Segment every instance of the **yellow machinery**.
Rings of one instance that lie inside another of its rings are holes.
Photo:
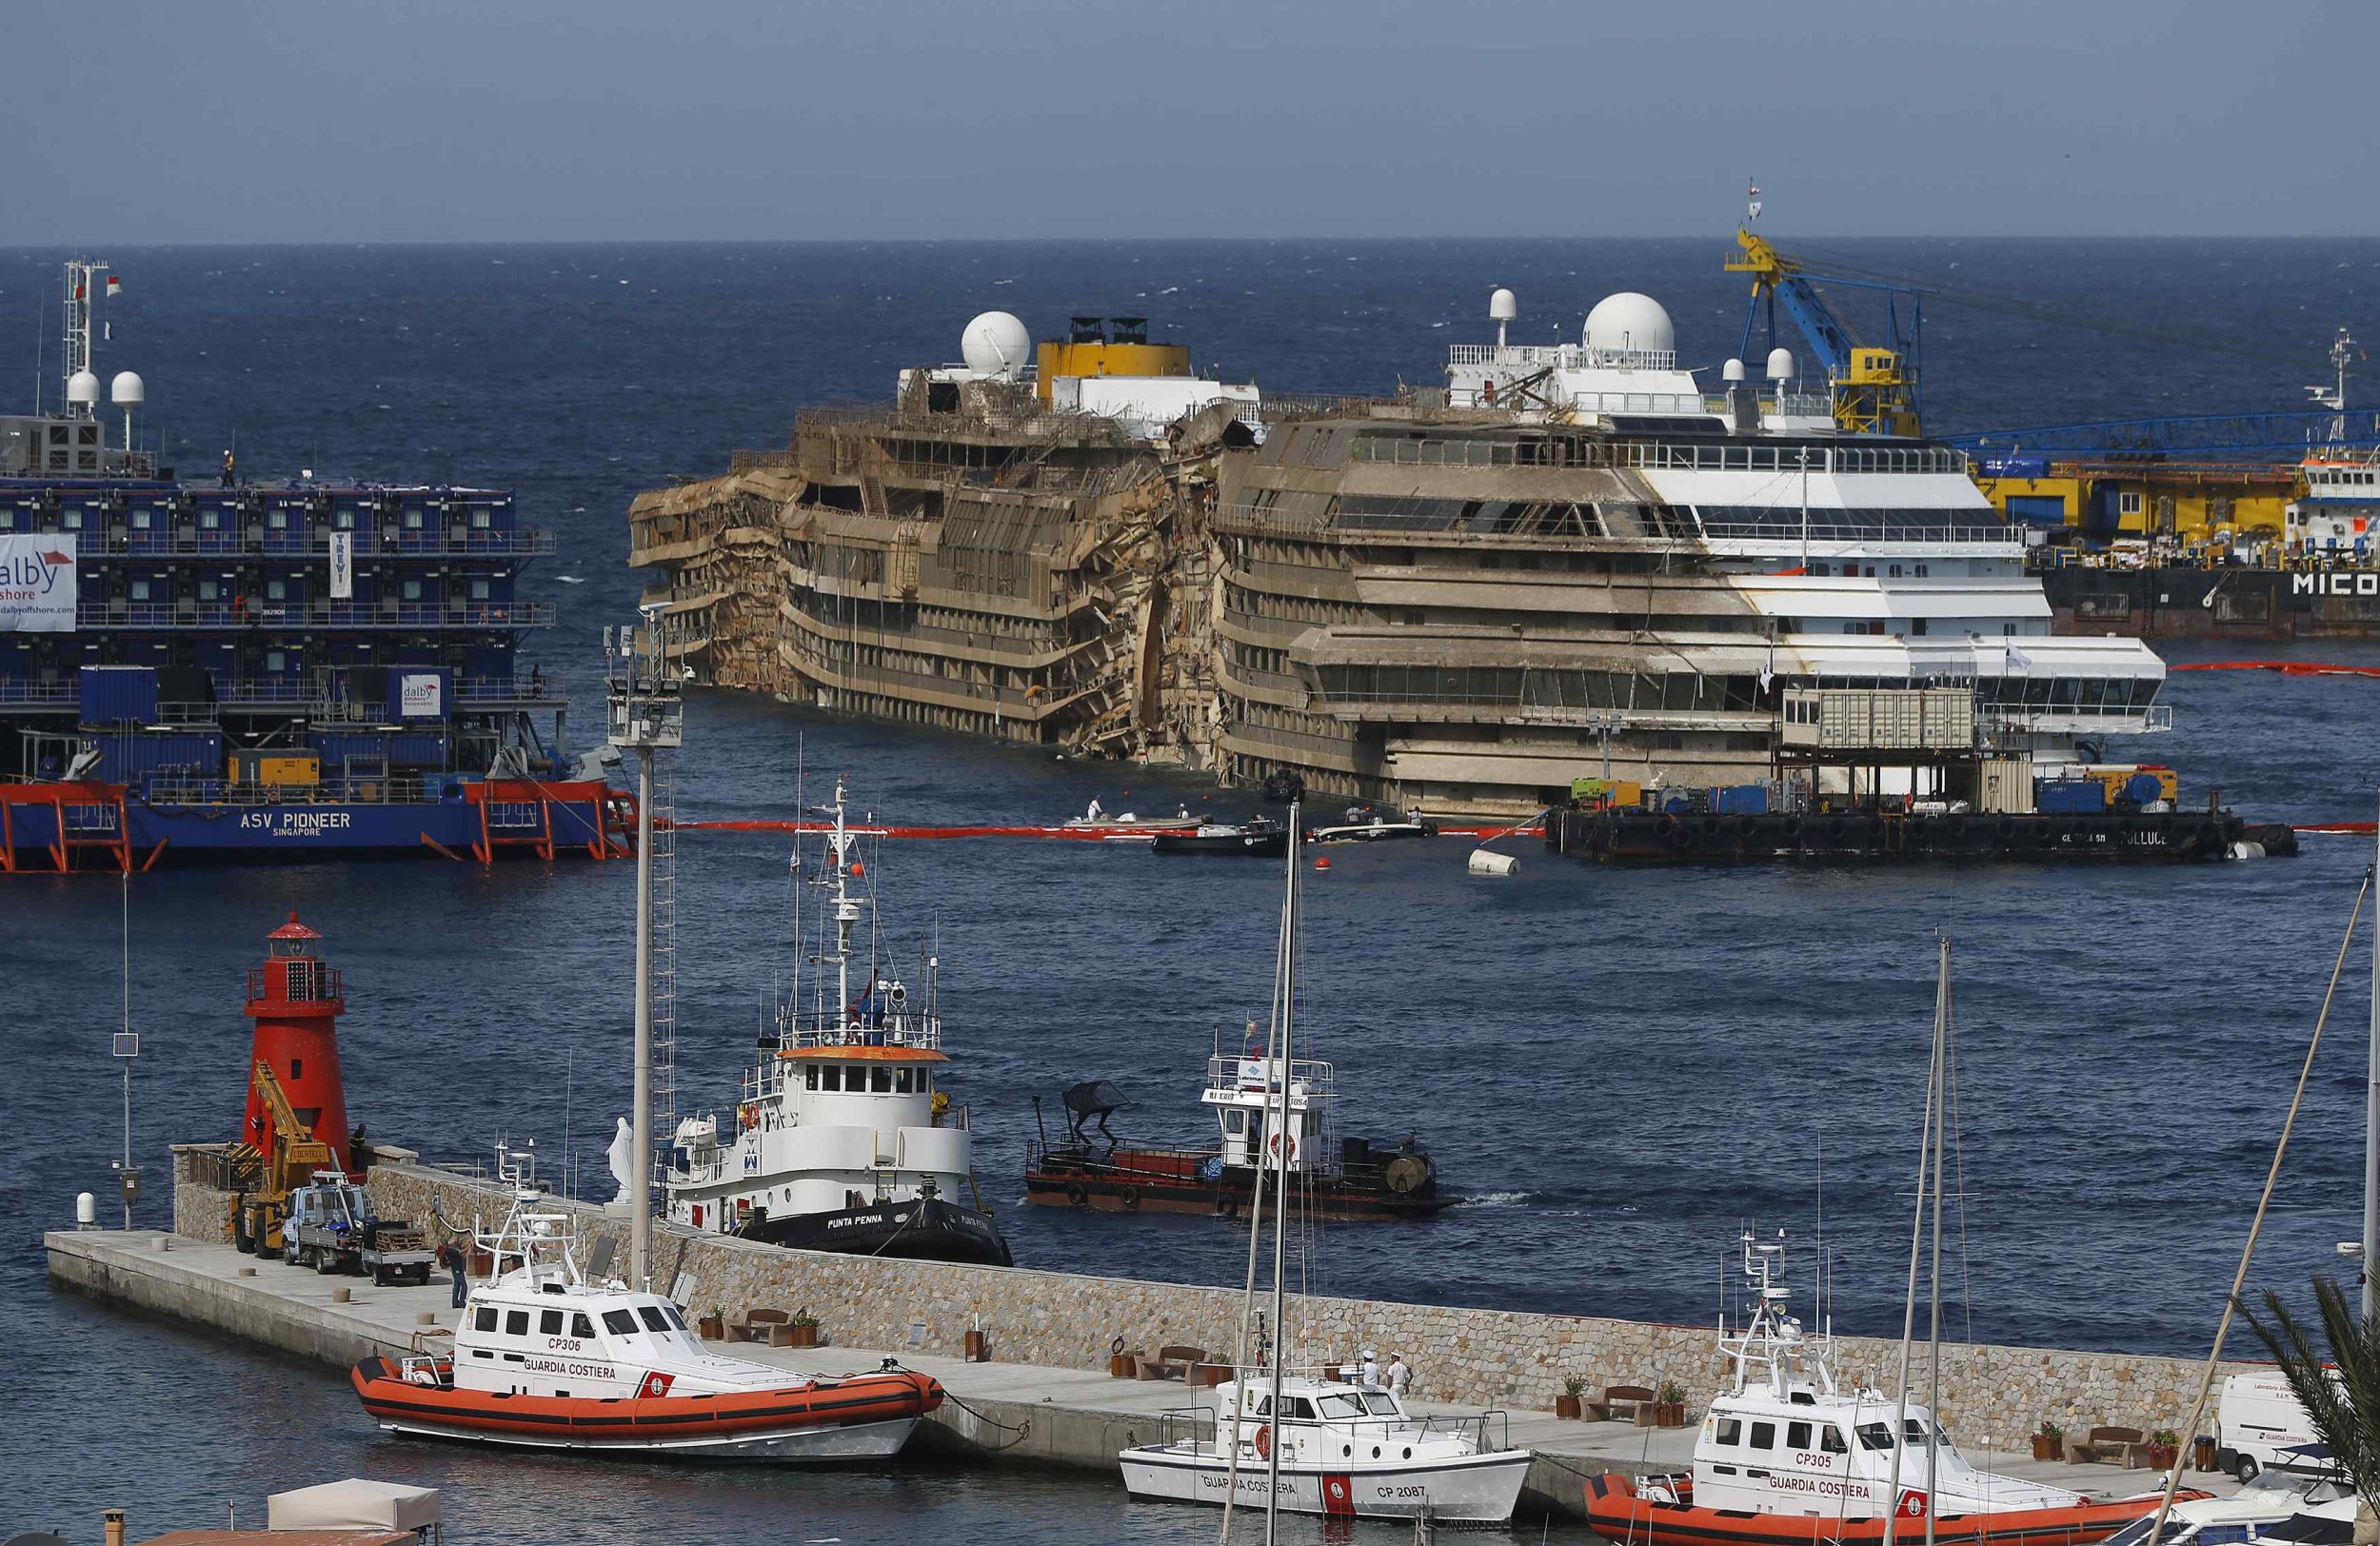
[[[1774,338],[1775,307],[1780,301],[1819,357],[1832,388],[1835,418],[1840,429],[1859,433],[1914,436],[1920,432],[1914,327],[1907,345],[1902,344],[1897,308],[1892,313],[1890,347],[1857,344],[1816,289],[1813,274],[1764,239],[1739,228],[1738,251],[1724,264],[1725,271],[1751,274],[1753,288],[1739,356],[1751,347],[1755,322],[1765,310]],[[1824,282],[1882,290],[1915,300],[1915,292],[1906,286],[1829,276]]]
[[[330,1146],[315,1137],[310,1127],[299,1119],[268,1063],[260,1060],[255,1065],[251,1082],[270,1114],[273,1138],[271,1152],[261,1156],[256,1185],[238,1198],[233,1237],[237,1248],[261,1256],[278,1255],[283,1247],[283,1229],[291,1191],[310,1181],[318,1171],[338,1171],[340,1162]]]

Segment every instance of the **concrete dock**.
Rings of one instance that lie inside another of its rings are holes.
[[[201,1325],[339,1367],[371,1355],[444,1349],[456,1320],[447,1285],[377,1287],[361,1278],[327,1276],[241,1255],[228,1246],[161,1233],[60,1232],[45,1236],[52,1284],[165,1318]],[[1100,1372],[1003,1362],[971,1363],[917,1349],[839,1347],[792,1350],[736,1343],[734,1354],[799,1371],[838,1374],[873,1370],[887,1357],[939,1379],[952,1397],[920,1433],[921,1447],[975,1460],[1021,1461],[1081,1468],[1120,1486],[1116,1455],[1121,1448],[1161,1437],[1165,1414],[1195,1406],[1197,1394],[1179,1382],[1117,1379]],[[1510,1440],[1536,1456],[1522,1501],[1524,1513],[1574,1519],[1582,1516],[1582,1484],[1591,1475],[1682,1470],[1690,1460],[1695,1430],[1640,1428],[1631,1423],[1563,1421],[1549,1412],[1510,1411]],[[1977,1444],[1969,1458],[2011,1474],[2111,1496],[2142,1491],[2155,1483],[2154,1473],[2033,1462],[2029,1457],[1981,1453]],[[1478,1408],[1416,1401],[1422,1412],[1467,1417]],[[2228,1477],[2191,1475],[2187,1484],[2229,1492]]]

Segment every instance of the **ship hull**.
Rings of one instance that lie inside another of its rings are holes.
[[[1888,1522],[1884,1517],[1846,1518],[1837,1514],[1780,1515],[1701,1507],[1689,1502],[1660,1502],[1643,1496],[1624,1475],[1591,1478],[1584,1487],[1589,1523],[1596,1533],[1618,1546],[1882,1546]],[[2080,1546],[2101,1539],[2156,1509],[2159,1494],[2127,1499],[2053,1508],[1940,1515],[1932,1522],[1932,1538],[1959,1546]],[[1904,1540],[1926,1534],[1922,1516],[1902,1517],[1896,1536]],[[2185,1491],[2181,1498],[2210,1496]]]
[[[1239,833],[1226,836],[1191,833],[1159,833],[1151,840],[1153,851],[1160,854],[1279,858],[1286,854],[1287,831]]]
[[[296,862],[375,858],[463,859],[525,854],[540,857],[589,856],[624,851],[596,803],[555,800],[527,824],[489,826],[480,803],[464,801],[407,803],[291,800],[264,804],[156,803],[128,792],[121,811],[134,868],[194,862]],[[0,849],[9,859],[0,868],[38,872],[57,870],[60,808],[35,801],[12,803]],[[66,869],[119,868],[114,843],[100,843],[85,813],[69,803]],[[112,839],[115,817],[111,807],[102,817]]]
[[[766,1217],[747,1223],[736,1232],[741,1238],[789,1248],[868,1256],[1002,1266],[1014,1265],[1009,1247],[988,1216],[938,1199],[919,1199],[821,1213]]]
[[[508,1395],[409,1382],[385,1358],[359,1360],[350,1379],[367,1415],[387,1432],[434,1439],[631,1457],[738,1463],[829,1464],[875,1461],[899,1454],[922,1417],[941,1403],[942,1389],[927,1377],[904,1374],[868,1377],[805,1389],[695,1397],[642,1397],[620,1400]]]
[[[1280,1466],[1276,1496],[1282,1512],[1335,1517],[1410,1520],[1426,1509],[1433,1525],[1498,1525],[1510,1521],[1533,1457],[1527,1451],[1416,1464],[1359,1466],[1336,1471],[1307,1464]],[[1125,1451],[1121,1467],[1128,1494],[1140,1499],[1220,1505],[1231,1496],[1240,1507],[1262,1507],[1273,1484],[1264,1462],[1242,1459],[1234,1476],[1227,1457],[1205,1446],[1180,1444]]]
[[[1545,823],[1548,848],[1582,858],[1627,863],[1719,863],[1799,861],[1829,862],[2091,862],[2177,863],[2227,859],[2236,843],[2253,841],[2275,858],[2296,853],[2288,830],[2251,825],[2231,811],[2115,812],[2089,815],[1981,813],[1934,816],[1886,814],[1722,816],[1587,809],[1557,812]]]
[[[1105,1212],[1142,1212],[1190,1214],[1232,1218],[1245,1216],[1253,1206],[1258,1174],[1250,1169],[1223,1169],[1214,1177],[1176,1162],[1172,1155],[1158,1162],[1135,1164],[1130,1149],[1104,1160],[1061,1154],[1047,1155],[1026,1172],[1027,1202]],[[1408,1195],[1320,1178],[1305,1180],[1292,1177],[1295,1204],[1310,1217],[1342,1222],[1372,1222],[1431,1217],[1452,1201],[1437,1195],[1434,1182]]]

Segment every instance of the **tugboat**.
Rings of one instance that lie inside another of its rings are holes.
[[[1160,854],[1187,854],[1278,858],[1286,851],[1288,830],[1262,815],[1257,815],[1244,823],[1201,823],[1190,828],[1156,832],[1152,840],[1153,851]]]
[[[1928,1406],[1871,1389],[1838,1390],[1830,1367],[1832,1337],[1810,1338],[1785,1308],[1787,1291],[1775,1279],[1782,1247],[1745,1236],[1741,1246],[1754,1309],[1741,1335],[1719,1342],[1734,1370],[1732,1388],[1713,1399],[1697,1437],[1691,1474],[1652,1479],[1605,1475],[1585,1485],[1589,1522],[1597,1534],[1626,1546],[1880,1546],[1896,1521],[1899,1539],[1914,1542],[1927,1536],[1926,1515],[1933,1513],[1932,1538],[1970,1546],[2069,1545],[2095,1541],[2154,1511],[2161,1492],[2093,1503],[2080,1494],[1974,1468],[1939,1427]]]
[[[367,1414],[387,1432],[438,1438],[653,1458],[783,1463],[848,1462],[888,1458],[901,1451],[919,1420],[941,1404],[944,1393],[932,1378],[896,1368],[842,1378],[804,1375],[705,1351],[671,1299],[614,1284],[588,1283],[579,1270],[565,1214],[548,1209],[528,1156],[499,1150],[499,1168],[513,1193],[501,1232],[479,1240],[493,1255],[493,1273],[470,1293],[450,1354],[365,1358],[352,1367],[351,1381]]]
[[[807,982],[814,1001],[804,1009],[801,979],[758,1043],[759,1061],[745,1072],[730,1133],[711,1115],[681,1121],[665,1179],[668,1218],[680,1225],[796,1248],[981,1264],[1012,1265],[1010,1249],[974,1190],[969,1114],[935,1086],[942,1063],[935,957],[926,961],[922,1002],[914,1001],[908,985],[869,967],[864,986],[855,992],[851,970],[860,951],[853,933],[868,902],[852,893],[851,882],[867,878],[839,781],[824,842],[828,877],[809,882],[832,892],[822,926],[834,933],[808,961],[820,968]]]
[[[1274,1017],[1260,1056],[1239,1059],[1229,1113],[1246,1118],[1239,1095],[1256,1094],[1255,1120],[1241,1120],[1242,1136],[1273,1134],[1253,1146],[1259,1221],[1271,1228],[1269,1311],[1251,1347],[1246,1332],[1259,1299],[1258,1254],[1252,1240],[1235,1373],[1210,1411],[1202,1406],[1183,1415],[1191,1430],[1121,1451],[1120,1464],[1128,1494],[1137,1498],[1222,1505],[1228,1539],[1232,1509],[1244,1504],[1264,1509],[1266,1540],[1275,1539],[1279,1513],[1491,1526],[1509,1522],[1535,1456],[1513,1446],[1493,1412],[1463,1420],[1415,1419],[1396,1394],[1291,1366],[1298,1334],[1286,1295],[1289,1219],[1296,1204],[1291,1177],[1300,1140],[1318,1135],[1313,1105],[1299,1099],[1294,1039],[1298,926],[1298,853],[1294,836],[1288,845]],[[1251,1066],[1259,1081],[1252,1092],[1243,1087]],[[1294,803],[1288,831],[1299,830]]]
[[[1066,1138],[1052,1145],[1043,1134],[1028,1150],[1026,1201],[1112,1211],[1147,1211],[1238,1216],[1247,1209],[1261,1179],[1260,1167],[1285,1156],[1289,1187],[1309,1217],[1337,1221],[1376,1221],[1430,1216],[1453,1201],[1439,1195],[1434,1160],[1411,1137],[1388,1146],[1359,1138],[1334,1139],[1335,1067],[1328,1061],[1298,1058],[1287,1066],[1287,1113],[1269,1112],[1268,1101],[1281,1083],[1281,1064],[1252,1053],[1233,1057],[1219,1050],[1212,1056],[1200,1101],[1216,1113],[1222,1141],[1215,1148],[1180,1148],[1127,1145],[1115,1140],[1106,1119],[1130,1104],[1113,1083],[1100,1080],[1070,1086],[1061,1097],[1069,1114]]]

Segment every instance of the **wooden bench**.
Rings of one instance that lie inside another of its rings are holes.
[[[1148,1380],[1172,1379],[1187,1379],[1191,1368],[1207,1360],[1206,1352],[1200,1348],[1177,1344],[1161,1346],[1155,1359],[1143,1358],[1138,1360],[1136,1372],[1140,1378]]]
[[[1597,1420],[1633,1420],[1641,1425],[1650,1421],[1655,1394],[1650,1388],[1636,1385],[1606,1386],[1600,1398],[1583,1402],[1584,1410]]]
[[[2081,1438],[2068,1437],[2064,1442],[2065,1459],[2071,1464],[2112,1462],[2125,1469],[2137,1469],[2143,1464],[2142,1454],[2146,1446],[2145,1435],[2136,1428],[2102,1425],[2092,1429]]]
[[[732,1339],[754,1342],[768,1342],[774,1328],[787,1325],[792,1318],[788,1312],[769,1309],[756,1309],[749,1312],[744,1321],[731,1325],[728,1329]]]

